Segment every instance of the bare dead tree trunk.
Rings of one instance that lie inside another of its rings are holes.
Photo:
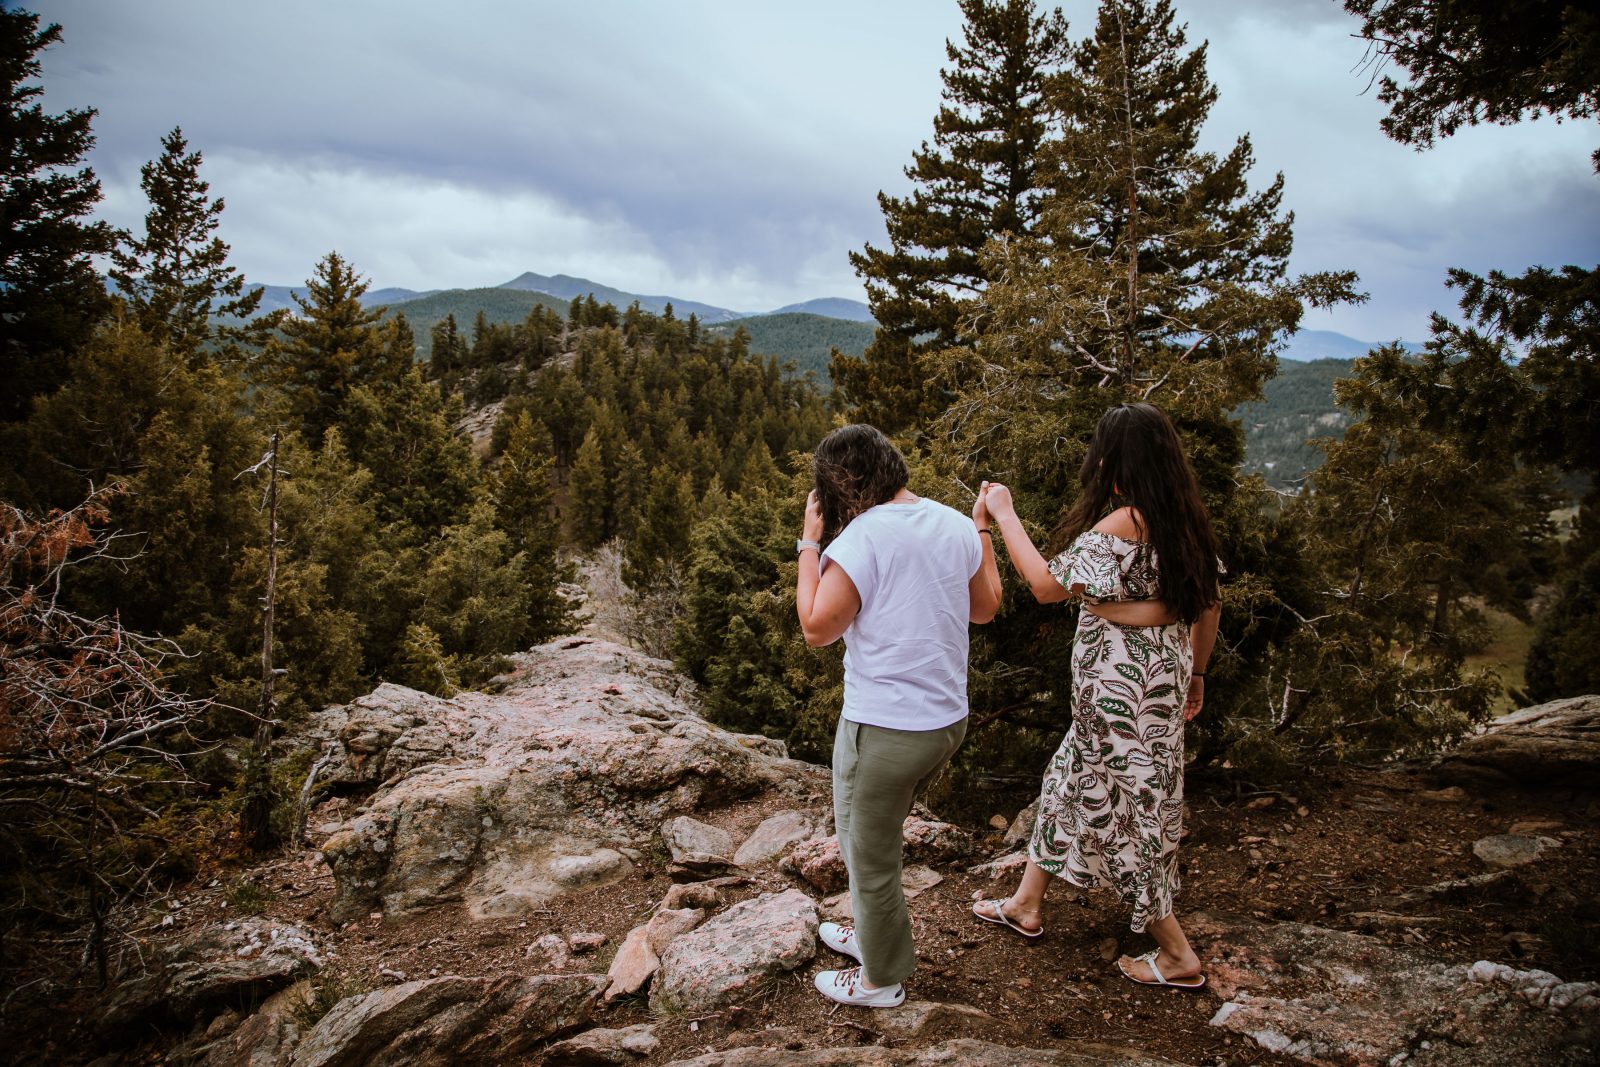
[[[1120,3],[1112,3],[1118,21],[1119,47],[1122,65],[1121,78],[1128,171],[1126,176],[1127,218],[1125,238],[1128,248],[1126,306],[1123,327],[1123,356],[1121,370],[1122,384],[1127,385],[1136,379],[1136,345],[1139,287],[1139,250],[1138,159],[1135,128],[1132,115],[1133,105],[1125,24]]]
[[[275,681],[276,673],[273,666],[275,593],[278,543],[277,514],[278,463],[280,436],[276,430],[272,436],[268,458],[268,484],[266,494],[266,507],[268,515],[268,564],[263,603],[262,680],[258,723],[253,748],[241,828],[250,840],[251,847],[260,850],[268,849],[276,843],[271,823],[271,813],[274,802],[270,750],[272,731],[276,718]]]

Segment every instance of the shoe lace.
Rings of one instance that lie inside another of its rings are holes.
[[[835,976],[835,984],[844,987],[846,995],[853,995],[860,980],[861,967],[840,969]]]

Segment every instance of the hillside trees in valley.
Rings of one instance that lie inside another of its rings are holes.
[[[547,318],[533,319],[511,329],[511,351],[546,350],[558,341],[569,346],[570,357],[540,359],[533,373],[510,367],[513,386],[496,425],[493,443],[502,463],[523,417],[550,443],[552,483],[568,539],[579,548],[590,549],[615,539],[622,544],[628,580],[639,590],[675,581],[690,549],[690,529],[708,500],[772,488],[788,472],[791,453],[810,451],[831,425],[822,397],[811,383],[793,378],[775,359],[751,356],[748,332],[737,327],[730,336],[701,330],[696,319],[678,320],[669,308],[658,316],[632,306],[619,316],[577,300],[577,325],[562,338]]]
[[[1051,138],[1052,115],[1046,97],[1048,82],[1065,62],[1068,48],[1067,25],[1059,11],[1038,13],[1031,0],[959,0],[964,19],[962,43],[946,42],[950,66],[941,71],[944,103],[935,115],[933,142],[917,148],[905,173],[914,185],[909,197],[879,195],[890,242],[885,250],[868,245],[850,259],[866,285],[870,309],[880,328],[860,358],[836,352],[828,369],[841,400],[861,418],[892,434],[919,432],[946,407],[946,398],[929,384],[924,356],[956,342],[989,280],[991,268],[980,256],[986,242],[1002,234],[1028,235],[1034,227],[1048,183],[1039,154]]]

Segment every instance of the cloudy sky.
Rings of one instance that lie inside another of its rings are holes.
[[[954,0],[810,0],[802,5],[722,0],[649,2],[283,0],[272,5],[166,0],[38,0],[29,7],[63,26],[64,40],[43,57],[47,106],[98,108],[93,165],[105,185],[104,216],[129,227],[143,216],[137,169],[175,124],[205,156],[205,175],[227,204],[222,233],[250,281],[299,284],[324,252],[338,249],[379,287],[439,288],[497,285],[524,271],[574,274],[630,291],[669,294],[751,312],[824,295],[864,298],[846,252],[884,238],[877,191],[903,192],[909,155],[931,132],[946,38],[960,38],[961,18]],[[1446,266],[1519,270],[1531,264],[1600,263],[1600,187],[1587,158],[1600,141],[1596,122],[1471,129],[1423,155],[1385,140],[1360,65],[1364,48],[1336,0],[1176,0],[1193,42],[1206,40],[1220,99],[1205,132],[1207,147],[1224,149],[1246,131],[1255,145],[1258,185],[1283,170],[1296,223],[1295,270],[1356,268],[1373,298],[1366,306],[1310,315],[1305,324],[1371,340],[1424,338],[1429,310],[1455,308],[1441,281]],[[1062,5],[1076,37],[1091,31],[1095,4],[1081,0]]]

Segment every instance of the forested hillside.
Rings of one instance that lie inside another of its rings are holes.
[[[874,327],[870,324],[800,312],[787,312],[741,319],[711,327],[712,331],[730,335],[734,329],[742,328],[749,334],[752,351],[794,364],[796,372],[803,375],[811,372],[824,388],[828,387],[828,361],[834,349],[850,356],[859,356],[873,337]]]
[[[1334,398],[1334,381],[1352,375],[1353,359],[1325,359],[1308,362],[1279,361],[1277,373],[1263,384],[1264,399],[1243,405],[1234,412],[1243,425],[1246,455],[1241,471],[1262,476],[1271,487],[1292,489],[1302,484],[1307,474],[1321,464],[1326,451],[1310,442],[1319,439],[1337,441],[1350,423],[1350,415],[1339,407]]]

